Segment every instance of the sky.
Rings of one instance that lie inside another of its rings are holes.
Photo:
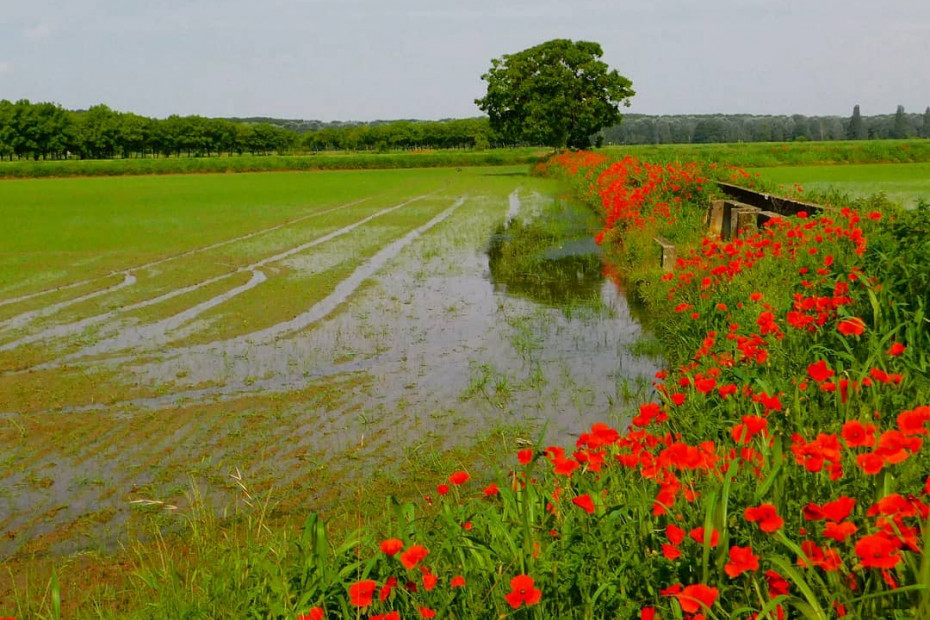
[[[858,103],[863,115],[894,113],[898,104],[910,112],[923,112],[930,103],[930,3],[926,0],[107,0],[0,0],[0,99],[51,101],[73,110],[104,103],[117,110],[163,118],[171,114],[228,117],[264,116],[296,119],[349,120],[462,118],[481,115],[473,100],[486,94],[482,77],[493,59],[556,38],[600,42],[606,63],[631,80],[636,94],[628,111],[647,114],[723,113],[849,115]]]

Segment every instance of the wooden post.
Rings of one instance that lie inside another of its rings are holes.
[[[724,225],[726,205],[725,200],[714,200],[711,205],[708,214],[708,235],[723,238],[724,234]]]
[[[661,252],[660,265],[666,271],[672,271],[676,261],[676,248],[672,243],[660,237],[657,237],[653,240],[660,246]]]
[[[731,217],[730,226],[731,238],[735,238],[739,236],[741,232],[756,228],[757,214],[762,210],[758,208],[740,204],[740,206],[731,208]]]

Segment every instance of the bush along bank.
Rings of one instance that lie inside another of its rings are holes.
[[[926,207],[911,212],[841,209],[826,215],[777,218],[753,234],[729,241],[703,238],[701,222],[714,177],[739,178],[739,171],[687,165],[658,167],[631,159],[615,161],[584,152],[555,157],[541,170],[564,178],[575,196],[599,211],[605,224],[598,237],[619,272],[628,277],[656,319],[654,329],[667,345],[671,366],[655,378],[655,399],[638,407],[626,429],[597,425],[581,434],[573,447],[534,445],[517,451],[496,481],[465,471],[451,472],[420,505],[391,503],[385,519],[361,528],[343,542],[332,543],[322,522],[311,516],[278,579],[262,579],[257,562],[226,605],[256,614],[309,618],[629,618],[648,619],[930,618],[930,527],[930,448],[930,344],[927,340],[927,281],[919,276],[927,239],[913,234],[930,223]],[[673,271],[663,273],[646,254],[653,234],[676,240],[681,254]]]

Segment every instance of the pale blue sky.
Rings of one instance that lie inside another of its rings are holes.
[[[160,117],[174,113],[213,116],[267,116],[327,120],[466,117],[480,114],[472,101],[485,93],[481,78],[492,58],[555,38],[593,40],[604,46],[604,60],[632,80],[637,93],[631,111],[649,113],[849,114],[857,102],[865,114],[893,113],[898,104],[915,113],[930,105],[930,2],[924,0],[547,0],[79,0],[0,0],[0,98],[58,102],[68,108],[83,108],[102,102],[116,109]]]

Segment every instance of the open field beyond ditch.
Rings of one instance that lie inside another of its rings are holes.
[[[860,164],[775,167],[753,169],[752,172],[759,172],[762,179],[783,185],[789,191],[796,183],[806,191],[828,192],[834,190],[848,194],[853,197],[864,197],[879,193],[883,193],[890,199],[904,206],[913,207],[919,200],[930,201],[930,163],[905,163],[901,164]]]

